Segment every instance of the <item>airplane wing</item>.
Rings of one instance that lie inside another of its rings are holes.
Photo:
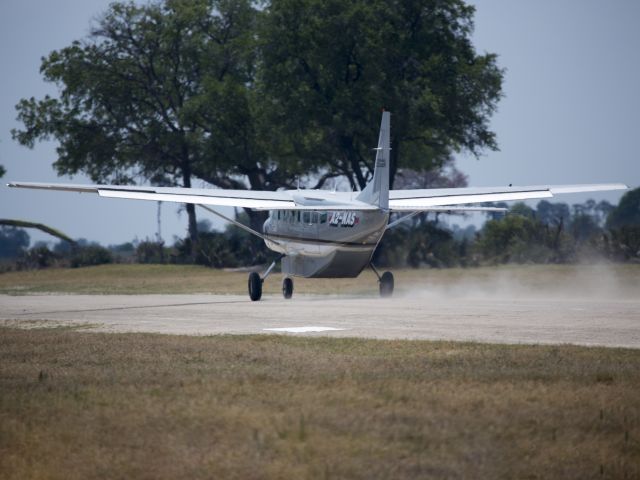
[[[263,210],[376,210],[375,206],[348,197],[341,193],[333,197],[325,192],[308,190],[265,191],[218,189],[177,188],[171,187],[104,185],[83,185],[50,183],[10,182],[9,187],[85,193],[96,193],[101,197],[188,203],[200,205],[219,206],[225,206]]]
[[[375,205],[357,200],[349,192],[333,192],[310,190],[265,191],[137,186],[60,184],[50,183],[10,182],[9,187],[89,193],[96,193],[101,197],[188,203],[213,206],[227,206],[260,210],[378,210]],[[438,211],[444,212],[459,211],[497,211],[491,207],[471,206],[466,205],[490,202],[550,198],[556,194],[616,190],[628,189],[625,184],[594,184],[588,185],[459,188],[439,189],[394,190],[389,191],[389,210],[393,212]]]
[[[401,190],[389,190],[389,209],[396,212],[427,211],[435,210],[441,207],[491,202],[550,198],[557,194],[619,190],[625,190],[629,188],[623,184],[616,183],[612,184],[564,185],[551,186],[497,187],[462,188]],[[470,211],[480,207],[469,207]],[[464,206],[455,210],[465,210]]]

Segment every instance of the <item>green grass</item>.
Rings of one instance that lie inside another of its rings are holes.
[[[464,343],[259,336],[184,337],[143,334],[102,334],[52,329],[18,330],[0,328],[0,478],[22,479],[27,478],[222,478],[227,479],[330,478],[639,478],[640,466],[640,350],[545,346],[504,346]]]
[[[196,266],[158,265],[106,265],[102,266],[71,269],[54,269],[0,273],[0,294],[65,293],[97,294],[190,293],[247,294],[247,273],[218,270]],[[499,287],[519,288],[522,292],[540,291],[553,293],[559,289],[565,290],[569,287],[581,288],[583,293],[600,292],[608,290],[626,295],[640,295],[640,265],[549,266],[534,265],[455,269],[444,269],[394,270],[397,287],[400,291],[410,289],[417,285],[427,288],[440,288],[454,286],[479,286],[490,290]],[[295,289],[297,293],[339,294],[375,294],[377,287],[376,278],[370,270],[365,270],[357,279],[295,279]],[[275,273],[264,283],[264,293],[269,294],[280,293],[282,275]]]

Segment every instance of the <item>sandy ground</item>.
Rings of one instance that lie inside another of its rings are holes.
[[[278,296],[265,296],[261,302],[250,302],[246,296],[195,295],[49,295],[6,296],[0,295],[0,324],[25,327],[83,326],[93,330],[113,332],[154,332],[170,334],[265,334],[291,331],[293,335],[351,336],[392,339],[418,339],[515,343],[574,344],[640,348],[640,298],[560,298],[548,297],[514,298],[509,296],[488,298],[480,296],[442,298],[430,296],[408,295],[388,299],[356,297],[298,295],[287,301]]]

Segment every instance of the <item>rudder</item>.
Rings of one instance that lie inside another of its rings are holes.
[[[373,178],[362,191],[358,196],[357,199],[363,202],[378,206],[380,209],[387,210],[389,207],[389,174],[390,160],[390,112],[383,111],[378,144],[376,151],[376,157]]]

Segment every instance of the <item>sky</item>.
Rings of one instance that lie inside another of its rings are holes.
[[[636,52],[640,45],[640,2],[629,0],[610,2],[590,0],[539,1],[501,0],[477,0],[473,42],[479,53],[498,53],[498,64],[505,69],[504,95],[491,122],[501,150],[485,152],[479,159],[461,153],[456,160],[458,168],[468,175],[471,186],[624,182],[633,188],[640,185],[640,165],[637,148],[640,131],[640,55]],[[19,127],[14,106],[23,98],[57,94],[56,86],[43,82],[39,69],[42,57],[88,35],[92,20],[107,8],[111,0],[5,0],[0,3],[0,136],[0,163],[7,171],[0,187],[0,218],[12,218],[45,223],[75,238],[86,238],[106,245],[155,237],[157,230],[157,204],[152,202],[100,198],[95,195],[10,189],[5,186],[6,181],[28,181],[74,183],[92,183],[82,175],[59,178],[51,166],[56,158],[56,142],[41,142],[31,151],[11,139],[10,129]],[[167,242],[186,235],[186,215],[178,205],[164,203],[161,210],[162,235]],[[622,194],[612,192],[592,195],[563,195],[555,200],[573,203],[592,198],[616,203]],[[31,241],[52,240],[48,235],[30,230]]]

